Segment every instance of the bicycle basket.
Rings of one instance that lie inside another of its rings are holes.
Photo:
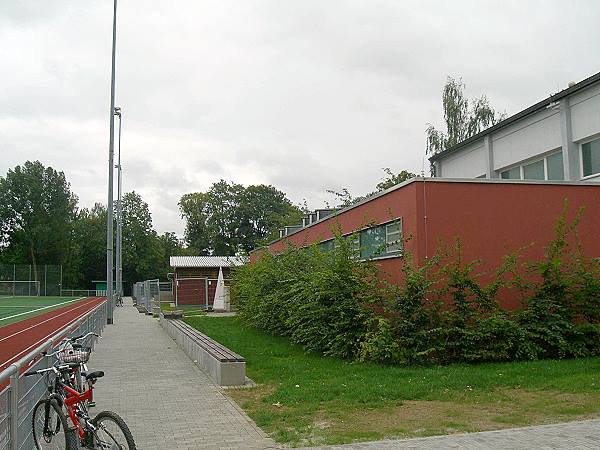
[[[62,351],[57,355],[62,363],[87,363],[89,359],[91,352],[91,348],[87,347],[83,347],[80,349],[74,349],[70,348]]]

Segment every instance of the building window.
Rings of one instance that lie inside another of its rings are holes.
[[[523,166],[523,178],[527,180],[545,180],[544,160],[540,160]]]
[[[360,232],[360,253],[361,259],[367,259],[395,255],[401,252],[402,248],[402,232],[401,221],[399,220],[387,224],[369,228]]]
[[[399,252],[401,249],[401,233],[400,222],[394,222],[385,226],[386,230],[386,253],[390,254],[391,253]]]
[[[561,152],[550,155],[546,158],[547,172],[547,180],[564,180],[564,175],[563,156]]]
[[[345,237],[349,243],[351,248],[356,254],[357,258],[360,251],[360,233],[355,233]],[[332,250],[336,247],[336,239],[331,239],[329,240],[320,242],[318,245],[320,250],[323,252],[328,252]]]
[[[362,244],[360,253],[361,259],[368,259],[379,256],[385,251],[386,243],[385,226],[378,226],[376,227],[372,227],[361,231],[361,240]]]
[[[520,166],[501,172],[501,178],[504,179],[521,179],[521,175]]]
[[[564,180],[564,173],[562,157],[562,151],[559,151],[539,160],[529,163],[517,166],[501,172],[500,175],[501,179],[528,180]]]
[[[326,252],[331,251],[335,246],[335,240],[333,239],[325,241],[324,241],[318,244],[321,251]]]
[[[600,139],[599,139],[583,144],[582,147],[583,176],[585,177],[597,174],[600,174]]]
[[[354,233],[354,234],[348,237],[350,244],[352,250],[358,254],[360,251],[361,242],[360,239],[360,233]]]
[[[352,234],[344,237],[344,238],[349,245],[350,249],[352,252],[352,259],[360,259],[360,255],[361,241],[359,231]],[[334,243],[338,241],[334,241]]]
[[[402,250],[402,224],[401,220],[398,220],[385,224],[372,227],[345,236],[349,243],[357,258],[364,260],[374,258],[398,255]],[[335,239],[332,239],[319,243],[320,250],[326,252],[335,248]]]

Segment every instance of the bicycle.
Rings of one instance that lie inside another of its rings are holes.
[[[88,405],[93,402],[93,388],[98,379],[104,376],[104,372],[100,371],[89,373],[81,371],[85,363],[80,361],[61,363],[60,354],[64,349],[59,346],[59,351],[44,356],[55,356],[58,362],[49,368],[26,372],[23,376],[42,375],[48,376],[48,397],[39,401],[33,409],[32,420],[33,439],[37,450],[55,449],[73,450],[81,447],[96,450],[136,450],[134,439],[127,425],[119,415],[110,411],[102,411],[91,420],[88,411]],[[85,379],[86,386],[77,384],[77,372]],[[54,375],[54,380],[50,381],[50,375]]]

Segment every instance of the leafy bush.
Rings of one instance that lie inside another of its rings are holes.
[[[301,249],[291,247],[276,256],[265,253],[254,263],[237,269],[234,274],[232,298],[244,323],[285,337],[309,350],[342,357],[387,364],[406,364],[530,360],[546,358],[567,358],[600,355],[600,261],[586,258],[579,243],[577,228],[582,211],[568,224],[566,207],[556,225],[556,237],[547,245],[544,260],[520,264],[518,254],[509,255],[493,276],[478,272],[480,261],[463,262],[460,242],[421,265],[416,264],[409,253],[402,256],[402,282],[398,285],[387,285],[376,280],[376,267],[370,262],[358,262],[349,240],[337,236],[335,248],[327,252],[320,251],[317,246]],[[522,309],[510,312],[500,308],[498,297],[503,288],[514,288],[521,297]]]
[[[289,336],[290,340],[303,346],[309,350],[347,358],[356,358],[374,315],[373,305],[378,304],[375,269],[372,265],[357,262],[349,241],[337,236],[335,248],[325,253],[316,246],[304,249],[291,247],[276,256],[264,252],[254,263],[236,269],[233,276],[232,301],[235,305],[243,322],[277,335]]]
[[[406,356],[402,354],[403,350],[395,338],[391,325],[387,319],[380,317],[373,317],[371,320],[371,330],[366,333],[364,340],[360,343],[360,347],[358,356],[360,361],[373,361],[381,363],[394,363],[406,360]]]

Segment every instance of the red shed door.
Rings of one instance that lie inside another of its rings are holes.
[[[215,296],[217,284],[217,279],[209,279],[207,280],[208,284],[208,306],[212,307],[214,303]]]
[[[177,285],[176,300],[178,305],[196,305],[206,307],[207,300],[206,295],[207,278],[181,278],[177,280]]]

